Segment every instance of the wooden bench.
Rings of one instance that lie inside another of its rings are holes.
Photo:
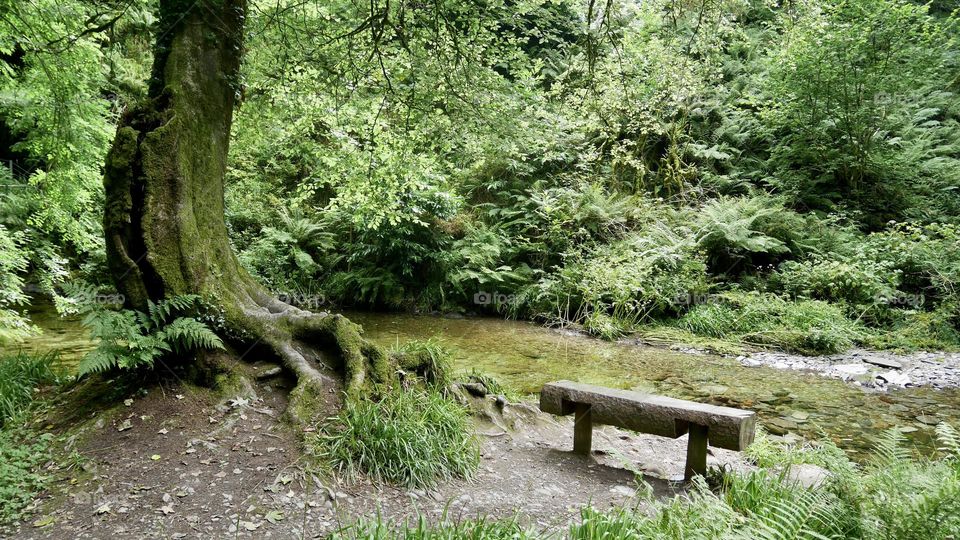
[[[560,416],[574,414],[574,452],[586,455],[591,451],[593,424],[613,425],[639,432],[674,438],[689,433],[689,438],[684,477],[688,480],[695,474],[705,474],[708,439],[712,446],[739,451],[745,449],[754,439],[756,417],[753,411],[710,405],[655,395],[564,381],[545,384],[540,395],[540,410]]]

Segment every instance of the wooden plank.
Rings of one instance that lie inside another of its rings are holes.
[[[728,407],[722,407],[649,394],[613,389],[567,381],[559,381],[544,385],[540,395],[540,408],[545,412],[560,415],[574,414],[575,403],[591,404],[592,423],[618,426],[640,432],[675,438],[684,435],[692,424],[709,427],[711,445],[732,450],[743,450],[752,442],[755,434],[756,417],[755,412]]]

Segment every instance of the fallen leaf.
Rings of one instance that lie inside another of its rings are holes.
[[[174,513],[173,507],[169,505],[165,505],[160,508],[161,512],[165,515],[169,515],[173,513]]]
[[[154,461],[157,461],[161,459],[161,457],[159,454],[155,454],[151,456],[150,455],[150,459]]]
[[[133,402],[134,402],[133,399],[125,399],[123,402],[124,405],[128,407],[132,406]]]
[[[116,427],[119,432],[125,431],[133,428],[131,421],[128,419],[123,421],[120,426]]]
[[[270,523],[275,524],[285,518],[283,512],[277,510],[273,510],[269,512],[263,517]]]
[[[98,507],[95,511],[95,514],[99,515],[106,514],[111,512],[111,507],[109,502],[107,502]]]
[[[263,524],[259,522],[255,523],[250,521],[246,521],[240,520],[240,524],[245,530],[250,531],[255,531]]]
[[[52,516],[47,516],[37,520],[33,522],[33,526],[39,528],[45,527],[50,525],[55,522],[55,518]]]

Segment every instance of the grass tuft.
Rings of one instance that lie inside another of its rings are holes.
[[[479,446],[473,434],[467,411],[464,407],[448,399],[435,389],[390,390],[377,401],[362,399],[349,401],[338,415],[330,419],[316,439],[318,455],[338,470],[349,475],[365,473],[376,479],[407,486],[430,486],[439,481],[455,478],[470,478],[479,465]]]
[[[54,367],[58,356],[54,353],[35,355],[22,352],[0,356],[0,427],[24,413],[33,402],[37,387],[47,384],[56,384],[59,380],[59,375]]]

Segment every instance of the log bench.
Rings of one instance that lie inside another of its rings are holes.
[[[674,438],[689,434],[684,478],[688,481],[695,474],[705,475],[708,440],[712,446],[739,451],[745,449],[754,439],[756,417],[753,411],[705,404],[649,394],[559,380],[545,385],[540,393],[540,410],[560,416],[574,414],[574,453],[588,455],[591,449],[593,424],[611,425],[639,432]]]

